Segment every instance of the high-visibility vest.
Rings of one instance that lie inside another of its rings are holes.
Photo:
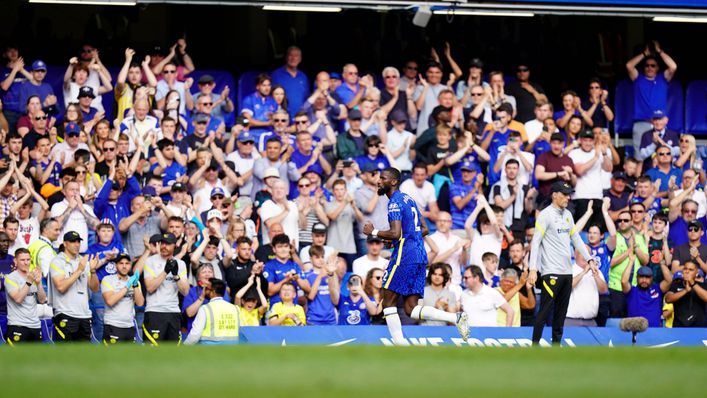
[[[238,309],[232,304],[225,301],[221,298],[214,298],[207,304],[203,306],[206,317],[205,325],[200,338],[200,342],[204,343],[231,344],[237,343],[239,339],[239,326],[240,326]]]
[[[28,246],[28,250],[30,254],[30,266],[29,270],[32,271],[36,267],[40,267],[40,271],[41,269],[39,262],[39,254],[48,247],[51,252],[53,258],[57,254],[52,246],[43,239],[37,239]]]

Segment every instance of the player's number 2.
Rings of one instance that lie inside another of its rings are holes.
[[[420,231],[421,229],[419,221],[419,215],[417,209],[414,207],[412,207],[410,208],[414,218],[415,232]]]

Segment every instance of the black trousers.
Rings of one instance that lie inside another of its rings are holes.
[[[144,340],[149,342],[154,346],[158,346],[160,341],[176,341],[181,345],[181,335],[180,331],[181,315],[180,313],[169,313],[147,312],[146,311],[143,326]]]
[[[557,274],[549,274],[547,275],[542,275],[540,280],[541,290],[541,302],[540,309],[535,319],[532,341],[534,345],[537,345],[541,339],[546,320],[552,308],[554,308],[552,323],[552,344],[560,344],[562,339],[564,325],[572,288],[572,275],[568,274],[561,275]]]
[[[92,329],[92,318],[80,319],[61,314],[54,315],[53,320],[54,329],[53,340],[56,344],[58,342],[77,341],[91,341]]]

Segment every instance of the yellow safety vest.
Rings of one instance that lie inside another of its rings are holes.
[[[40,263],[38,265],[39,255],[44,249],[48,247],[51,251],[53,258],[57,254],[54,250],[52,246],[42,239],[37,239],[28,246],[28,250],[30,254],[30,265],[29,269],[30,271],[39,266],[41,270]]]
[[[203,307],[206,317],[205,325],[199,342],[228,344],[229,343],[237,343],[239,339],[239,328],[240,324],[239,317],[239,312],[237,307],[225,301],[221,298],[215,298]]]

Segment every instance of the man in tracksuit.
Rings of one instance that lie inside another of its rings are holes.
[[[532,341],[535,346],[539,343],[550,308],[554,307],[552,331],[552,344],[560,344],[562,339],[563,327],[572,290],[572,247],[569,240],[591,266],[596,267],[596,262],[587,250],[585,245],[575,227],[572,215],[566,208],[573,190],[571,186],[563,181],[553,183],[551,191],[552,204],[540,212],[535,225],[536,230],[532,240],[529,263],[530,273],[528,280],[531,284],[535,285],[538,275],[538,268],[541,272],[541,307],[535,319]]]

